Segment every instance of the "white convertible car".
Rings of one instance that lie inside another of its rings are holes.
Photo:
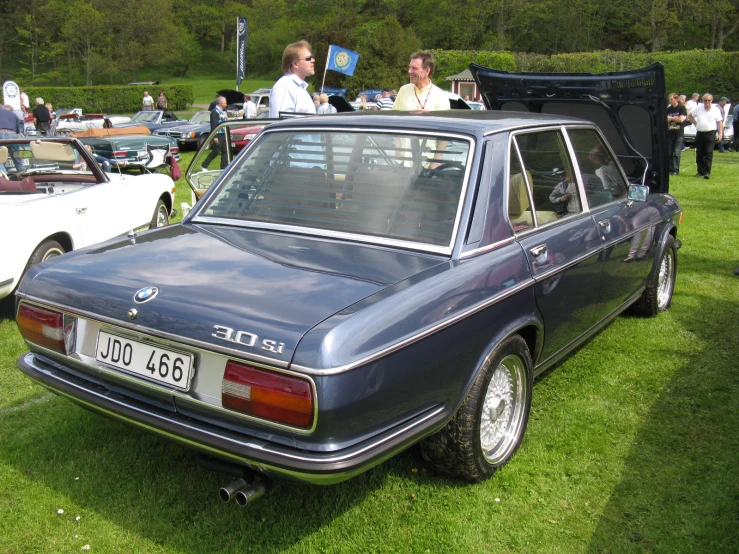
[[[173,208],[175,187],[171,177],[161,174],[128,175],[117,172],[106,173],[78,140],[66,138],[0,140],[0,236],[2,240],[0,253],[0,300],[12,293],[27,268],[34,264],[79,248],[97,243],[134,231],[167,225]]]

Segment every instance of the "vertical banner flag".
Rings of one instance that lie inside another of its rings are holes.
[[[248,34],[248,19],[243,17],[237,17],[237,65],[236,86],[240,85],[243,80],[245,75],[246,55],[246,46]]]
[[[330,45],[329,52],[329,61],[327,65],[327,69],[345,74],[351,76],[353,76],[357,62],[359,57],[359,53],[334,45]]]

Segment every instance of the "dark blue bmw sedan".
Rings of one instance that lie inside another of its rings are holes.
[[[20,369],[34,380],[83,406],[200,450],[203,464],[238,478],[220,492],[224,501],[235,494],[242,504],[259,495],[272,477],[326,485],[350,478],[417,442],[430,469],[469,481],[482,481],[510,459],[523,440],[531,404],[533,380],[628,308],[651,316],[669,308],[676,276],[680,206],[669,193],[660,151],[659,90],[641,79],[644,94],[620,99],[618,84],[612,96],[580,96],[587,106],[580,112],[605,113],[603,121],[627,121],[605,131],[591,121],[561,115],[565,90],[538,95],[509,91],[517,112],[500,105],[489,111],[422,113],[374,112],[287,120],[270,125],[222,173],[180,225],[126,236],[31,267],[18,289],[17,322],[30,350],[19,361]],[[477,76],[482,87],[496,76],[486,73]]]

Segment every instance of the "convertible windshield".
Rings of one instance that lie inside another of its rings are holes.
[[[140,123],[145,122],[156,122],[158,112],[150,111],[145,112],[140,112],[133,116],[131,120],[132,122],[136,122]]]
[[[13,143],[6,141],[0,146],[0,176],[6,176],[12,178],[16,176],[43,173],[57,173],[65,171],[72,171],[80,173],[90,173],[86,163],[77,149],[68,143],[64,144],[45,140],[36,140]]]
[[[250,149],[211,198],[200,215],[311,228],[442,246],[450,246],[459,209],[470,148],[470,140],[431,135],[336,131],[276,131],[267,133]]]

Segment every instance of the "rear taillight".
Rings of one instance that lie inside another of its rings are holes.
[[[306,429],[312,427],[314,414],[314,401],[310,382],[297,377],[265,370],[235,362],[229,361],[226,365],[222,386],[222,404],[224,408],[233,410],[283,424]]]
[[[112,154],[114,158],[123,158],[127,157],[128,153],[129,152],[123,151],[116,151]]]
[[[26,303],[22,303],[19,308],[17,316],[17,325],[23,337],[27,341],[63,354],[67,354],[73,351],[76,319],[55,311]]]

